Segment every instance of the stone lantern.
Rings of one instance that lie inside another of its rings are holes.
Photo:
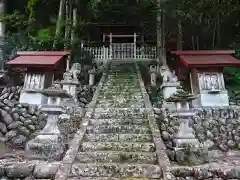
[[[42,95],[43,93],[47,98],[47,103],[41,106],[40,105],[40,110],[48,115],[47,118],[47,122],[45,126],[41,132],[33,139],[28,142],[25,149],[26,151],[26,156],[30,158],[37,159],[45,159],[50,161],[59,160],[62,156],[65,151],[65,145],[63,141],[63,138],[61,134],[57,124],[59,115],[63,113],[66,113],[66,109],[63,106],[63,100],[67,98],[71,98],[73,97],[60,87],[51,87],[42,91]]]
[[[180,148],[187,144],[196,146],[194,145],[199,145],[199,142],[195,136],[193,130],[189,125],[189,119],[195,115],[194,112],[191,111],[190,106],[190,101],[194,100],[196,97],[192,94],[190,94],[182,89],[177,89],[177,92],[171,95],[166,101],[171,102],[173,102],[175,105],[175,112],[173,111],[170,115],[179,119],[180,123],[179,129],[175,136],[175,141],[174,139],[175,144],[175,148]]]

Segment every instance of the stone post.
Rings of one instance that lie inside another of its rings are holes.
[[[89,70],[89,85],[91,85],[91,86],[95,84],[95,75],[96,71],[95,68],[93,68]]]
[[[157,74],[156,76],[157,70],[157,66],[155,65],[150,65],[149,71],[150,71],[151,82],[151,86],[154,87],[156,87],[156,82]]]

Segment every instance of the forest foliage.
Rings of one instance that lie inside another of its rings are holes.
[[[6,23],[6,42],[4,46],[5,52],[5,60],[11,59],[16,51],[21,50],[56,50],[72,48],[76,50],[80,48],[79,44],[83,41],[88,41],[90,37],[94,35],[94,24],[99,23],[111,24],[109,23],[122,23],[134,25],[139,32],[156,39],[156,18],[159,11],[164,12],[165,22],[165,34],[166,44],[174,44],[181,43],[183,49],[236,49],[236,56],[240,58],[240,1],[232,0],[183,0],[179,1],[167,0],[101,0],[53,0],[49,1],[45,0],[23,0],[19,1],[13,0],[5,0],[6,12],[1,15],[1,20]],[[240,72],[236,69],[230,68],[226,68],[227,80],[227,84],[240,85]]]

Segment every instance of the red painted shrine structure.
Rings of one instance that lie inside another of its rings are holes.
[[[62,51],[47,51],[45,52],[42,51],[38,52],[18,52],[16,57],[12,60],[6,63],[11,68],[22,68],[27,70],[25,76],[23,89],[20,98],[20,103],[38,104],[42,104],[44,100],[44,97],[41,92],[43,90],[50,87],[56,79],[62,79],[64,72],[69,69],[69,60],[70,52]]]
[[[197,95],[198,99],[194,100],[193,105],[200,106],[228,106],[229,104],[228,92],[227,92],[224,81],[223,72],[224,67],[240,67],[240,61],[234,57],[235,51],[233,50],[217,50],[219,51],[211,50],[201,50],[199,51],[171,51],[172,55],[177,59],[175,69],[178,76],[180,80],[185,81],[189,79],[190,87],[193,94]]]

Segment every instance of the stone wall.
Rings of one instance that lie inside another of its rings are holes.
[[[190,125],[194,130],[195,135],[198,140],[202,143],[206,144],[210,150],[213,149],[219,149],[223,151],[238,149],[240,150],[240,108],[228,107],[230,108],[220,108],[198,109],[193,109],[196,114],[190,121]],[[162,139],[164,140],[167,147],[173,147],[173,139],[178,130],[179,125],[180,121],[175,117],[171,117],[169,112],[166,110],[156,110],[155,113],[158,120],[160,130],[162,135]]]
[[[240,179],[240,171],[239,167],[229,167],[229,165],[223,164],[219,165],[216,163],[214,163],[209,166],[209,165],[200,166],[196,167],[178,167],[172,168],[171,174],[172,173],[176,178],[176,180],[235,180]]]
[[[19,94],[21,90],[21,87],[15,86],[11,87],[6,87],[2,92],[0,96],[0,141],[17,148],[23,148],[28,140],[33,138],[38,130],[41,130],[44,126],[46,122],[46,115],[38,111],[36,106],[32,106],[25,104],[18,104]]]
[[[174,151],[172,147],[175,147],[174,140],[175,135],[178,131],[180,123],[179,119],[175,117],[171,117],[169,111],[162,109],[155,109],[155,114],[161,133],[162,138],[167,148],[167,153],[169,157],[172,161],[176,161],[182,164],[195,164],[202,163],[207,161],[207,157],[201,153],[201,158],[196,156],[200,151],[204,153],[203,150],[207,147],[209,151],[214,150],[227,151],[236,150],[240,150],[240,108],[228,107],[230,108],[219,108],[197,109],[193,109],[196,115],[190,119],[190,123],[189,126],[193,128],[194,132],[196,138],[200,141],[204,148],[197,150],[193,153],[184,153],[180,151]]]
[[[3,180],[25,180],[46,179],[54,179],[55,174],[60,164],[60,162],[52,162],[32,161],[27,161],[29,162],[23,161],[18,161],[15,159],[2,159],[4,160],[0,160],[0,179]]]
[[[215,108],[203,109],[199,109],[193,110],[196,112],[196,116],[191,119],[191,127],[193,127],[195,134],[199,141],[206,144],[210,150],[213,149],[219,149],[223,151],[227,151],[229,150],[236,149],[240,150],[240,108],[228,107],[230,108]]]
[[[179,128],[180,122],[177,118],[173,117],[171,117],[169,112],[167,110],[161,109],[155,109],[155,116],[158,123],[162,138],[165,144],[168,149],[172,149],[172,148],[174,145],[173,139]]]
[[[85,108],[87,104],[91,101],[96,88],[96,86],[92,86],[88,85],[83,81],[82,82],[81,80],[80,85],[77,92],[77,96],[80,106],[81,107]]]

